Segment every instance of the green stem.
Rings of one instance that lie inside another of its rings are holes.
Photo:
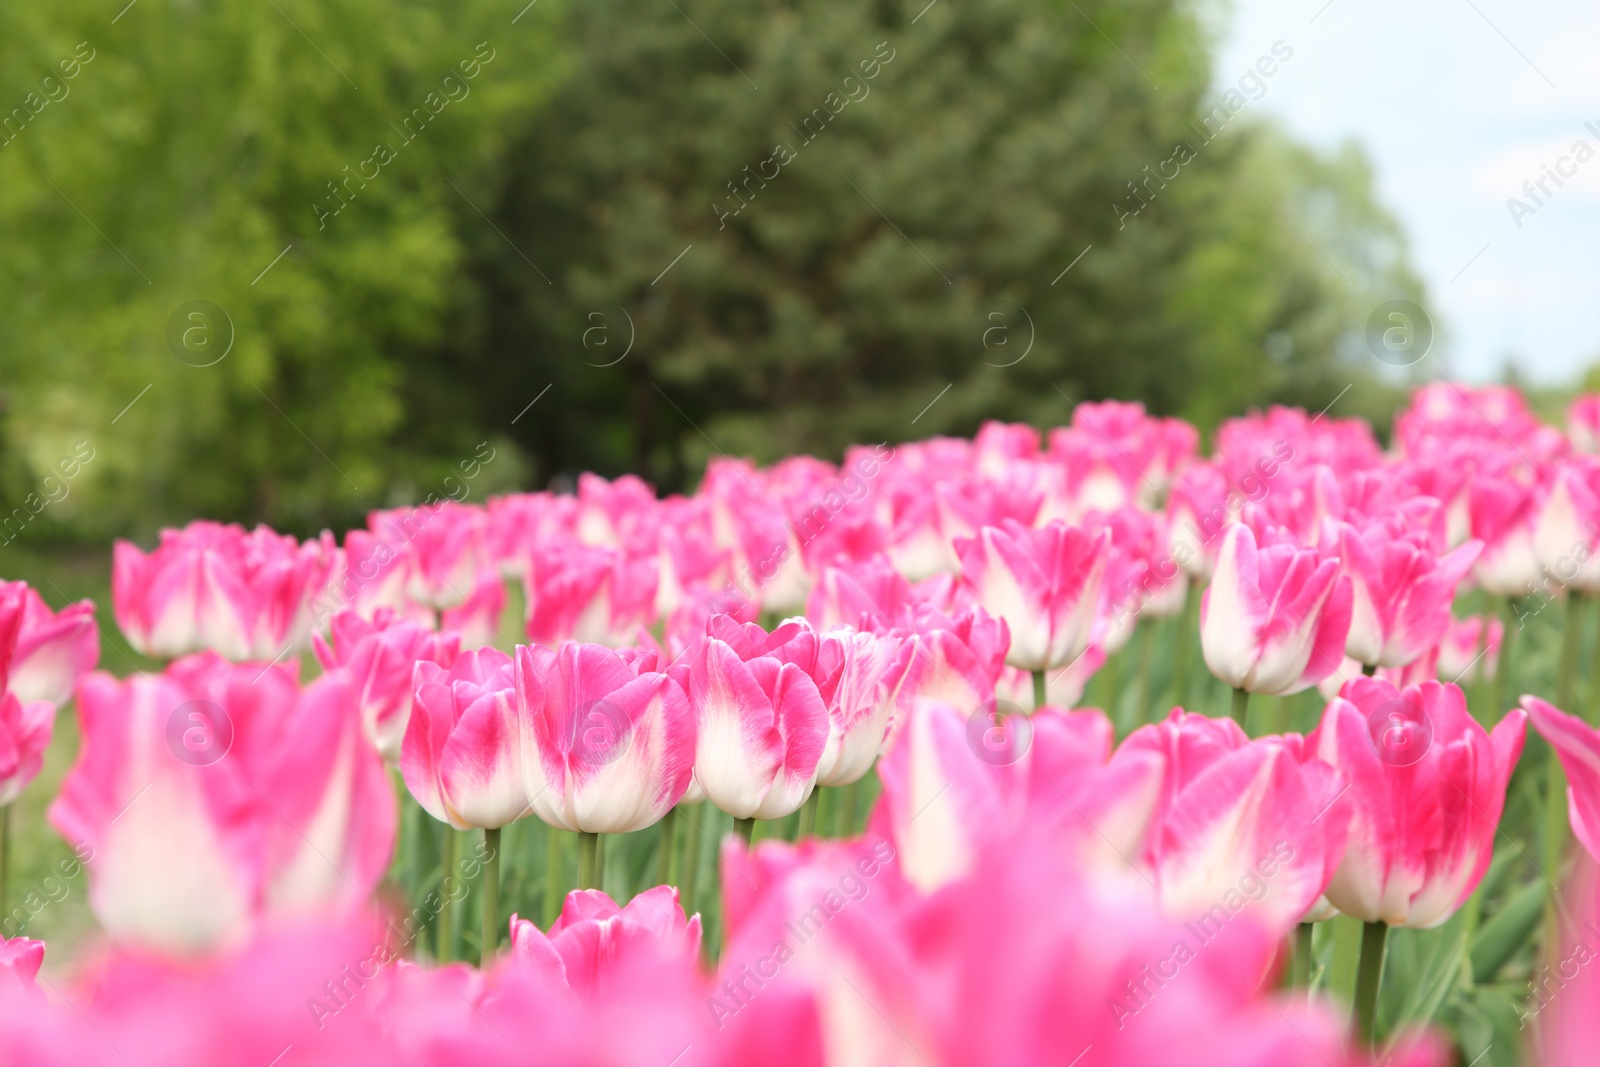
[[[1590,725],[1600,724],[1600,665],[1600,640],[1600,627],[1597,627],[1594,655],[1590,665],[1592,674],[1591,680],[1590,703],[1588,719]]]
[[[1034,710],[1041,708],[1047,703],[1047,687],[1046,672],[1041,669],[1034,669],[1032,673],[1034,705]]]
[[[1497,721],[1504,711],[1504,697],[1509,685],[1514,637],[1520,623],[1510,597],[1504,599],[1502,606],[1502,615],[1504,622],[1504,631],[1497,670],[1495,676],[1490,707],[1484,710],[1487,722]]]
[[[484,828],[484,840],[486,855],[483,870],[482,895],[482,924],[480,946],[480,968],[486,966],[493,958],[498,947],[499,933],[499,889],[501,828]]]
[[[1137,703],[1134,713],[1132,727],[1136,729],[1149,721],[1151,716],[1150,699],[1150,682],[1152,647],[1154,643],[1153,629],[1157,621],[1153,619],[1140,625],[1138,636],[1140,643],[1138,668],[1139,680]]]
[[[1249,691],[1242,688],[1234,688],[1233,693],[1231,712],[1232,718],[1243,728],[1246,723],[1246,718],[1250,695]]]
[[[595,882],[594,888],[604,891],[605,868],[606,854],[606,835],[598,834],[595,863],[595,870],[594,874]]]
[[[1583,600],[1579,594],[1569,591],[1567,599],[1563,624],[1563,637],[1556,692],[1556,704],[1564,711],[1570,711],[1574,696],[1573,692],[1579,648],[1583,626]]]
[[[696,912],[696,897],[699,869],[699,854],[701,837],[700,822],[704,821],[704,805],[697,805],[694,812],[686,811],[682,815],[689,832],[684,834],[684,848],[682,860],[682,883],[680,897],[681,904],[686,913],[691,915]]]
[[[1173,706],[1183,706],[1187,696],[1188,664],[1191,643],[1198,624],[1195,613],[1199,594],[1199,582],[1191,577],[1183,611],[1177,619],[1177,630],[1173,655]]]
[[[444,839],[441,853],[440,898],[441,904],[438,922],[436,956],[439,963],[448,962],[451,958],[454,936],[455,904],[446,890],[457,860],[457,832],[447,823],[443,825]]]
[[[1364,923],[1354,1005],[1358,1037],[1370,1048],[1376,1045],[1377,1007],[1389,927],[1381,921]]]
[[[1292,987],[1299,989],[1309,989],[1312,980],[1313,964],[1313,939],[1314,925],[1309,922],[1302,922],[1297,926],[1292,968]]]
[[[801,807],[796,827],[796,842],[816,833],[817,813],[821,795],[821,786],[814,786],[811,793]]]
[[[7,909],[10,863],[10,840],[11,806],[8,804],[0,808],[0,915],[4,915]]]
[[[579,890],[597,888],[599,883],[599,847],[600,835],[596,833],[579,832],[579,868],[577,886]]]
[[[673,862],[675,855],[676,826],[678,819],[677,807],[672,807],[661,820],[657,862],[656,880],[659,885],[671,885],[674,881]]]
[[[1362,664],[1361,670],[1363,675],[1367,677],[1373,677],[1377,669],[1377,664]]]
[[[755,818],[741,819],[737,817],[734,821],[734,829],[747,847],[751,844],[755,823]]]
[[[546,826],[547,846],[545,880],[545,924],[547,928],[554,923],[561,913],[563,902],[563,888],[565,884],[565,853],[563,831],[554,826]]]

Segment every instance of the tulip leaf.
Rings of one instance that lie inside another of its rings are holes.
[[[1540,922],[1549,888],[1543,880],[1536,880],[1525,885],[1510,898],[1503,907],[1480,927],[1470,952],[1474,981],[1479,984],[1492,981],[1501,969],[1527,942]]]

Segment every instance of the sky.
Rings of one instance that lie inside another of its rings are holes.
[[[1600,3],[1595,0],[1234,0],[1230,19],[1222,25],[1216,82],[1230,85],[1279,39],[1295,50],[1247,112],[1274,117],[1305,142],[1328,148],[1354,138],[1373,162],[1378,198],[1401,222],[1436,316],[1440,339],[1428,358],[1435,372],[1478,383],[1498,378],[1509,361],[1537,383],[1569,382],[1600,355],[1600,301],[1596,283],[1600,253]],[[1545,166],[1570,172],[1559,186],[1549,178],[1529,196],[1522,186],[1546,176]],[[1580,139],[1594,155],[1581,163],[1573,150]],[[1526,205],[1513,219],[1512,196]]]

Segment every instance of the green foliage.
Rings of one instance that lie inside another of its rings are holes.
[[[8,327],[0,341],[5,387],[3,435],[7,501],[18,503],[75,440],[88,440],[98,452],[69,495],[40,519],[100,536],[194,517],[263,518],[301,528],[357,514],[415,467],[419,455],[396,435],[405,414],[400,390],[409,353],[439,337],[457,292],[465,229],[484,224],[465,198],[483,198],[482,174],[502,152],[506,133],[543,96],[557,66],[546,21],[531,16],[514,27],[500,5],[475,0],[457,5],[224,0],[216,3],[136,3],[114,21],[105,4],[8,5],[0,14],[0,101],[20,103],[52,71],[56,95],[0,148],[0,302]],[[168,345],[169,319],[181,303],[211,300],[232,320],[232,346],[217,364],[229,330],[219,318],[179,322],[195,328],[181,362]],[[86,60],[69,80],[59,65],[81,43]],[[456,426],[452,446],[468,448],[472,427]],[[390,146],[392,162],[374,158],[377,144]]]
[[[1211,138],[1210,58],[1189,7],[1168,0],[857,5],[808,0],[755,7],[719,0],[646,7],[596,0],[571,12],[575,70],[511,155],[501,209],[509,242],[484,233],[475,244],[486,293],[472,344],[446,346],[429,381],[475,395],[480,421],[502,426],[549,383],[560,400],[517,429],[542,472],[634,469],[679,486],[716,450],[768,459],[803,450],[835,455],[848,442],[970,431],[989,416],[1058,425],[1079,397],[1135,397],[1206,424],[1273,398],[1323,407],[1354,382],[1358,404],[1385,422],[1397,395],[1358,340],[1368,312],[1385,298],[1422,298],[1395,223],[1372,201],[1370,172],[1354,147],[1325,159],[1240,113]]]

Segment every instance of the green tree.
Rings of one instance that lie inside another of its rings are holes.
[[[1157,410],[1212,421],[1275,397],[1323,406],[1352,378],[1378,382],[1348,351],[1377,292],[1415,295],[1394,222],[1374,204],[1364,163],[1350,151],[1326,160],[1242,116],[1209,144],[1200,117],[1213,106],[1208,48],[1189,6],[1165,0],[1001,0],[981,5],[886,3],[846,6],[814,0],[754,6],[718,0],[638,7],[597,0],[573,9],[569,39],[575,70],[512,153],[499,212],[508,241],[480,234],[476,269],[485,293],[470,344],[444,348],[429,382],[461,382],[481,420],[503,425],[548,384],[553,402],[517,430],[542,472],[636,469],[678,486],[715,451],[771,458],[802,449],[832,454],[849,442],[970,431],[987,416],[1060,424],[1071,414],[1068,398],[1142,397]]]
[[[4,488],[10,509],[81,438],[96,450],[67,498],[40,516],[97,535],[194,517],[265,518],[297,528],[355,516],[400,483],[424,486],[470,449],[472,428],[456,423],[454,440],[421,450],[400,437],[407,358],[438,338],[461,294],[462,234],[486,224],[471,203],[487,203],[483,176],[503,153],[506,134],[545,93],[557,69],[548,20],[536,11],[514,24],[502,5],[476,0],[458,4],[217,0],[172,3],[12,5],[0,11],[0,101],[12,117],[0,144],[0,303],[8,328],[0,338],[4,385]],[[188,314],[195,299],[223,308]]]

